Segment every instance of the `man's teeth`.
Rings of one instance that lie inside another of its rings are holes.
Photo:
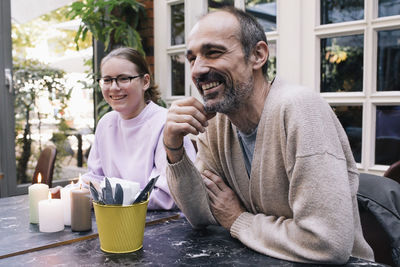
[[[111,99],[115,100],[119,100],[125,97],[124,95],[120,96],[111,96],[110,95]]]
[[[220,83],[221,82],[211,82],[213,83],[209,83],[202,86],[203,91],[204,90],[207,90],[214,87],[218,86]]]

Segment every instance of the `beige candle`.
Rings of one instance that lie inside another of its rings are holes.
[[[92,226],[91,213],[91,208],[90,195],[89,190],[81,187],[78,189],[74,189],[70,191],[71,197],[71,231],[86,231],[91,230]]]

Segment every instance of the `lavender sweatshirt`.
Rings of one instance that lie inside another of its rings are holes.
[[[165,171],[167,163],[167,159],[163,144],[163,130],[166,119],[167,109],[161,107],[150,101],[143,110],[137,117],[127,120],[122,119],[118,112],[112,111],[103,116],[99,122],[96,130],[94,143],[92,145],[88,160],[88,166],[89,172],[85,173],[82,178],[85,182],[94,179],[100,182],[105,178],[103,176],[120,178],[140,183],[142,189],[151,178],[160,175],[158,180],[150,197],[148,209],[171,209],[175,207],[173,199],[171,198],[165,175]],[[195,150],[189,138],[185,136],[185,150],[191,160],[194,161],[196,154]]]

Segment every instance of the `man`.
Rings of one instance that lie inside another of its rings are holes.
[[[172,196],[193,227],[201,227],[212,224],[220,224],[245,245],[261,253],[282,259],[299,262],[345,263],[351,255],[372,261],[373,253],[363,237],[359,218],[356,195],[358,184],[358,173],[345,132],[328,104],[312,91],[298,86],[289,85],[278,79],[270,83],[266,79],[268,48],[263,29],[252,17],[237,9],[227,9],[204,16],[192,29],[187,44],[187,58],[190,63],[192,79],[204,99],[204,105],[193,97],[177,101],[170,107],[164,131],[164,144],[170,164],[167,169],[167,177]],[[183,137],[188,134],[198,134],[198,155],[194,166],[182,148]]]

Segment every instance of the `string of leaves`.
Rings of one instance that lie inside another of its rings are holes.
[[[134,0],[84,0],[72,3],[70,7],[71,9],[66,15],[71,19],[79,18],[82,22],[75,37],[74,41],[79,51],[78,40],[85,40],[88,32],[91,32],[94,38],[104,44],[106,52],[115,44],[132,47],[144,54],[140,35],[136,29],[138,26],[140,21],[146,18],[144,5]]]

